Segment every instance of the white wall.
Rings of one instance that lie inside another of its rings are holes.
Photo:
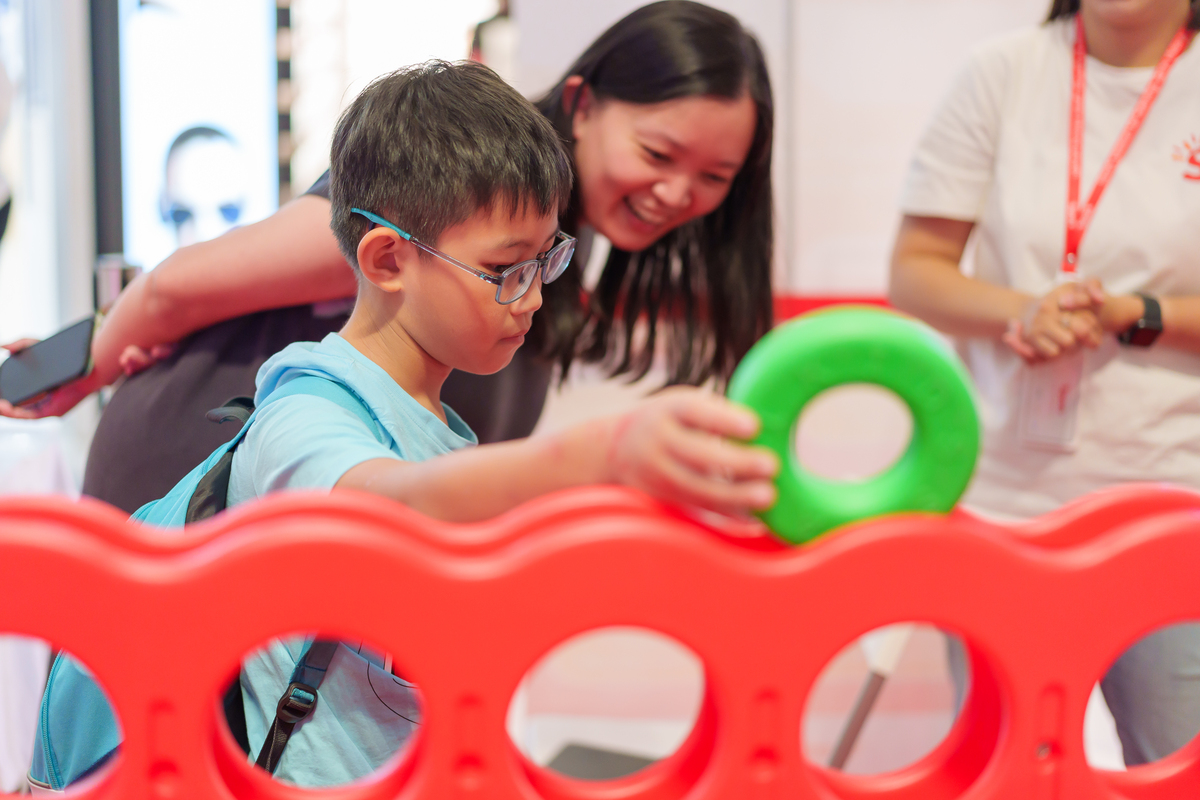
[[[1049,6],[1049,0],[792,0],[793,135],[787,142],[792,151],[790,182],[794,202],[789,223],[781,226],[792,237],[789,288],[807,294],[883,294],[886,284],[886,267],[898,218],[897,201],[910,155],[923,127],[970,51],[979,42],[1041,20]]]

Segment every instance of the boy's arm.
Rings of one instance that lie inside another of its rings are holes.
[[[774,487],[770,481],[779,467],[773,452],[729,441],[754,436],[759,423],[753,414],[720,397],[695,389],[671,389],[645,402],[627,414],[588,422],[555,434],[473,448],[418,463],[373,458],[346,471],[336,485],[391,497],[433,518],[461,522],[488,519],[543,494],[575,486],[611,483],[636,487],[665,500],[733,514],[767,507],[774,502]]]

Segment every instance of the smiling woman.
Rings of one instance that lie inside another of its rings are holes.
[[[563,227],[585,238],[591,226],[614,244],[587,309],[578,309],[580,271],[571,271],[546,294],[547,313],[537,321],[557,325],[545,339],[544,349],[566,368],[575,356],[609,364],[612,373],[642,377],[658,352],[665,352],[671,382],[700,383],[711,377],[728,378],[739,359],[771,326],[770,265],[773,232],[770,170],[774,111],[770,83],[760,45],[732,16],[694,2],[659,2],[634,11],[601,34],[538,105],[573,146],[578,186]],[[642,321],[649,322],[642,337],[634,332]],[[668,337],[665,348],[657,340],[660,329]]]

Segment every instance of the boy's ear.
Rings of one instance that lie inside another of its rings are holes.
[[[417,248],[387,228],[377,227],[367,232],[360,241],[356,253],[360,272],[364,279],[384,291],[393,293],[403,291],[404,274],[410,260],[417,257]]]

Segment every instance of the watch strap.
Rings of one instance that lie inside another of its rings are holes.
[[[1148,327],[1160,331],[1163,329],[1162,318],[1161,305],[1157,299],[1149,295],[1138,293],[1144,302],[1144,311],[1142,319],[1143,327]]]
[[[1144,293],[1136,293],[1143,301],[1144,307],[1142,317],[1127,329],[1118,335],[1118,341],[1127,345],[1147,347],[1154,343],[1163,329],[1161,305],[1157,299]]]

